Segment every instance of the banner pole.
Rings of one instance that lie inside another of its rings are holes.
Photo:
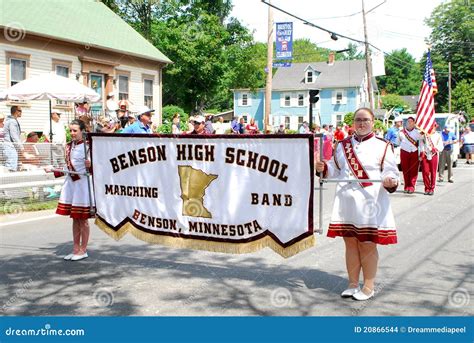
[[[320,173],[319,178],[319,228],[317,232],[322,235],[323,233],[323,188],[322,190],[323,184],[323,173]],[[319,139],[319,148],[320,146],[319,153],[319,159],[321,163],[323,160],[323,141],[324,135],[321,134],[320,138]]]
[[[87,169],[86,167],[86,174],[88,189],[89,200],[90,206],[89,211],[91,215],[91,216],[95,216],[95,212],[94,208],[92,204],[91,182],[90,178],[90,174]],[[87,148],[87,141],[88,133],[84,133],[85,135],[84,141],[84,145],[85,161],[89,160],[88,159]]]

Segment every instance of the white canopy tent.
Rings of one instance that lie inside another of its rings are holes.
[[[49,100],[50,118],[50,141],[52,141],[51,104],[51,99],[56,99],[64,101],[79,102],[95,102],[100,100],[100,95],[90,88],[73,79],[64,77],[50,73],[37,76],[24,80],[5,90],[0,92],[0,101],[15,100],[19,101],[40,100]]]

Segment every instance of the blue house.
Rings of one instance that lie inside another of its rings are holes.
[[[297,130],[304,121],[309,121],[309,89],[315,89],[320,90],[319,95],[320,99],[313,107],[313,123],[320,124],[330,124],[337,125],[342,122],[346,113],[355,111],[358,107],[368,106],[367,77],[364,60],[334,61],[334,55],[330,54],[330,62],[300,63],[293,63],[291,67],[279,68],[274,75],[272,85],[271,113],[269,122],[275,129],[282,123],[288,129]],[[244,117],[247,123],[253,117],[263,130],[265,100],[265,89],[259,89],[253,92],[248,89],[234,89],[234,114],[238,117]],[[372,83],[373,93],[376,88],[376,83],[374,79]]]

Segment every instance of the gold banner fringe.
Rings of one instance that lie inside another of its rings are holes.
[[[316,238],[312,235],[301,240],[286,248],[281,246],[268,236],[262,238],[248,243],[239,243],[217,242],[166,236],[157,234],[152,234],[141,231],[129,223],[124,224],[117,232],[113,230],[99,218],[96,218],[95,223],[100,229],[113,238],[118,241],[127,233],[129,232],[138,239],[153,244],[160,244],[166,246],[180,248],[202,250],[216,252],[238,254],[252,253],[262,249],[268,247],[283,257],[288,258],[296,254],[314,246]]]

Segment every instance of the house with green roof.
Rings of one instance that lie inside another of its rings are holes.
[[[0,28],[3,33],[0,37],[0,89],[5,89],[22,80],[45,73],[53,73],[76,79],[95,90],[102,96],[100,101],[89,106],[97,113],[102,113],[106,108],[107,95],[114,95],[114,101],[126,100],[130,111],[145,105],[155,109],[156,122],[161,122],[162,86],[162,69],[171,62],[167,57],[100,1],[94,0],[71,0],[67,1],[53,0],[0,0]],[[36,130],[49,120],[49,104],[43,101],[21,103],[24,111],[20,123],[24,132]],[[54,101],[52,105],[54,110],[64,113],[62,120],[71,119],[74,115],[74,104]],[[0,102],[0,113],[9,114],[9,107],[12,103]]]

